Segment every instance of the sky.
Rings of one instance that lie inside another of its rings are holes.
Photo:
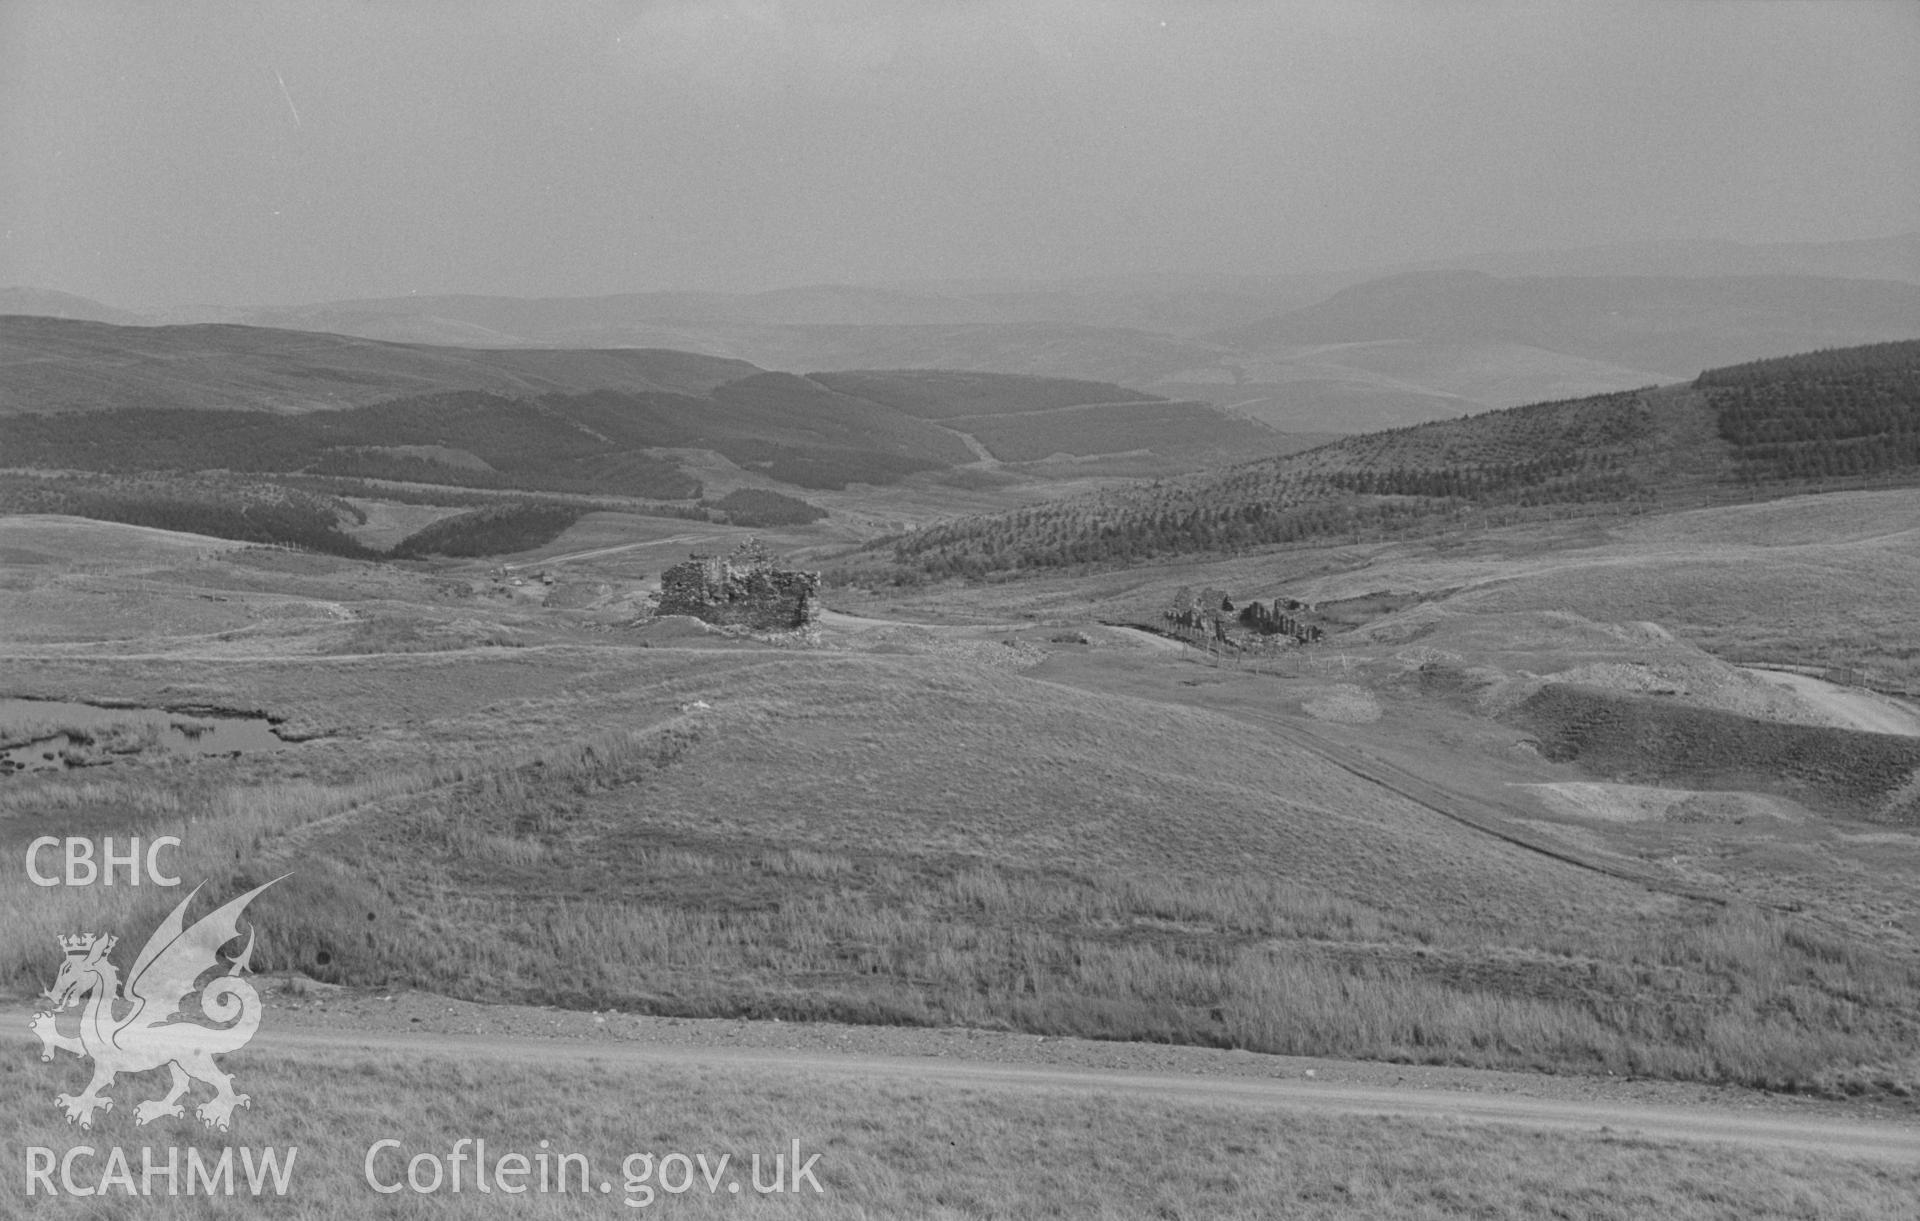
[[[999,277],[1038,279],[1169,272],[1274,274],[1650,239],[1836,241],[1920,230],[1920,5],[1906,0],[1575,2],[1124,0],[227,0],[0,0],[0,282],[68,291],[122,307],[286,305],[334,299],[460,292],[531,296]]]

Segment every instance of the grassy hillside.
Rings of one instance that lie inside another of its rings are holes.
[[[895,560],[933,576],[1140,559],[1157,555],[1224,550],[1366,532],[1431,528],[1474,508],[1523,512],[1563,507],[1633,504],[1651,494],[1643,473],[1657,462],[1674,425],[1693,424],[1699,408],[1684,397],[1647,392],[1525,408],[1357,437],[1288,457],[1241,465],[1220,471],[1110,490],[1000,515],[967,518],[921,530],[890,543]]]
[[[1909,961],[1777,913],[1699,903],[1542,856],[1469,829],[1236,712],[1168,701],[1201,698],[1180,659],[1111,658],[1137,692],[1102,691],[1019,672],[1022,653],[980,638],[975,661],[914,653],[596,646],[237,662],[197,678],[194,696],[225,706],[285,709],[330,732],[285,762],[242,760],[219,770],[122,769],[108,776],[16,778],[0,802],[0,847],[35,833],[33,815],[96,827],[134,818],[152,834],[194,814],[180,869],[224,889],[298,869],[261,901],[258,965],[346,983],[649,1013],[944,1023],[1301,1053],[1597,1071],[1833,1089],[1909,1081],[1917,975]],[[82,896],[15,903],[0,941],[0,978],[27,979]],[[175,665],[123,660],[91,671],[83,660],[35,664],[28,680],[136,692],[180,682]],[[111,894],[121,925],[152,918],[164,894]]]
[[[703,487],[662,449],[712,451],[748,472],[794,486],[836,490],[974,463],[985,453],[1013,461],[1148,452],[1190,469],[1226,454],[1281,452],[1289,443],[1269,430],[1201,403],[1173,403],[1108,383],[925,372],[798,376],[686,353],[654,351],[491,351],[424,348],[233,326],[137,328],[39,318],[0,319],[0,351],[11,376],[0,396],[0,453],[16,467],[107,472],[213,471],[333,476],[483,488],[666,499],[696,499]]]
[[[223,470],[254,473],[304,473],[406,480],[473,487],[607,493],[666,499],[697,498],[701,486],[671,463],[638,452],[651,435],[640,417],[626,430],[604,431],[605,414],[594,401],[510,399],[478,392],[452,392],[333,412],[293,415],[194,410],[156,411],[128,408],[92,413],[79,422],[70,416],[26,414],[0,418],[0,448],[14,466],[111,472]]]
[[[1408,546],[1283,552],[1190,570],[932,591],[892,624],[828,615],[811,641],[778,648],[563,606],[481,577],[276,552],[126,546],[123,570],[73,560],[113,553],[31,525],[11,555],[0,614],[14,693],[267,711],[299,745],[186,767],[139,757],[76,773],[13,776],[0,796],[0,851],[54,826],[161,834],[191,820],[180,870],[221,890],[295,870],[264,902],[258,964],[338,982],[605,1010],[937,1023],[1383,1058],[1615,1072],[1902,1096],[1916,1085],[1915,857],[1902,825],[1860,826],[1862,809],[1908,810],[1895,786],[1913,748],[1845,730],[1754,732],[1697,703],[1739,675],[1651,629],[1617,629],[1567,613],[1463,614],[1472,593],[1580,606],[1557,571],[1569,563],[1616,599],[1646,589],[1645,538],[1603,552],[1591,537],[1669,522],[1654,515],[1600,526],[1554,522],[1426,548],[1423,577]],[[1287,673],[1197,665],[1177,647],[1087,622],[1150,581],[1226,583],[1237,597],[1291,588],[1322,604],[1388,589],[1430,592],[1325,649],[1295,650]],[[1825,568],[1826,619],[1778,623],[1798,633],[1903,607],[1913,505],[1871,552],[1842,544],[1884,493],[1807,500],[1800,525],[1848,523],[1803,558],[1837,557],[1882,583],[1872,605]],[[36,896],[1,912],[0,978],[22,988],[45,966],[49,936],[82,917],[135,927],[164,915],[167,895],[122,886],[107,895]],[[1557,814],[1536,794],[1627,783],[1739,782],[1765,770],[1787,790],[1667,800],[1700,816],[1595,823]],[[568,561],[553,592],[621,582],[704,543],[663,522],[654,547]],[[1769,592],[1793,557],[1734,554],[1748,594],[1659,581],[1700,623],[1716,604],[1790,610]],[[1667,555],[1678,566],[1774,531],[1729,508]],[[1634,759],[1628,703],[1664,700],[1660,752]],[[1019,600],[1050,583],[1077,618],[1022,619]],[[1629,670],[1651,681],[1569,701],[1563,692]],[[441,547],[514,520],[446,518]],[[1511,559],[1548,531],[1565,531],[1571,554]],[[1511,709],[1467,707],[1499,682]],[[559,554],[593,551],[585,533],[547,545]],[[1317,586],[1301,573],[1345,551]],[[996,627],[941,626],[938,610]],[[1619,617],[1653,617],[1644,595]]]
[[[1813,808],[1908,825],[1920,824],[1920,796],[1903,793],[1920,767],[1920,739],[1834,728],[1794,725],[1718,711],[1676,707],[1672,700],[1602,691],[1559,683],[1547,685],[1514,710],[1512,719],[1538,735],[1542,754],[1554,761],[1577,761],[1595,773],[1635,783],[1673,783],[1692,790],[1735,789],[1781,793]]]
[[[0,416],[26,412],[60,414],[128,408],[305,411],[342,409],[407,395],[465,389],[504,395],[533,395],[605,388],[694,394],[759,371],[746,363],[683,352],[634,349],[579,352],[445,348],[385,343],[337,335],[226,325],[127,327],[46,317],[0,316]]]
[[[711,514],[701,505],[490,493],[472,490],[375,485],[358,480],[309,476],[265,480],[232,474],[146,473],[103,475],[76,473],[46,475],[0,472],[0,514],[85,518],[241,542],[287,546],[360,560],[395,556],[500,554],[537,546],[558,535],[582,515],[597,510],[707,522]],[[400,528],[380,522],[369,529],[369,506],[391,518],[401,505],[464,509],[466,513],[399,513]]]
[[[1920,477],[1920,343],[1901,342],[1710,372],[1695,384],[1542,404],[1352,437],[1296,455],[1059,501],[1006,514],[960,519],[888,541],[893,561],[921,574],[980,576],[997,571],[1128,561],[1166,554],[1213,552],[1324,538],[1390,534],[1528,516],[1631,512],[1662,505],[1773,495],[1873,481],[1903,484]]]
[[[1675,380],[1662,373],[1573,356],[1522,343],[1493,339],[1459,341],[1393,339],[1305,345],[1238,354],[1221,360],[1218,368],[1191,368],[1165,380],[1139,383],[1145,388],[1173,397],[1205,399],[1287,432],[1351,434],[1454,418],[1485,410],[1641,388]]]
[[[1087,457],[1138,452],[1196,457],[1286,452],[1298,446],[1264,426],[1198,401],[1175,402],[1108,383],[1066,379],[1038,379],[997,374],[926,370],[813,374],[809,380],[940,424],[972,438],[996,460],[1015,463],[1041,461],[1057,455]]]

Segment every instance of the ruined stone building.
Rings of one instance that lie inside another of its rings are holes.
[[[1208,588],[1202,589],[1197,595],[1187,587],[1181,587],[1176,593],[1172,607],[1163,615],[1172,625],[1186,632],[1210,636],[1221,642],[1226,642],[1226,620],[1224,611],[1232,606],[1225,591]]]
[[[689,560],[666,570],[662,575],[658,615],[687,614],[716,625],[740,625],[759,630],[787,630],[805,626],[817,619],[820,574],[780,569],[759,541],[749,538],[727,557],[693,552]]]
[[[1237,622],[1260,636],[1284,634],[1304,643],[1313,643],[1323,638],[1325,632],[1319,625],[1307,622],[1295,612],[1304,612],[1304,604],[1291,599],[1277,600],[1269,607],[1256,600],[1250,601],[1240,611]]]
[[[1189,638],[1210,639],[1221,644],[1234,643],[1229,630],[1236,624],[1257,638],[1284,635],[1302,644],[1315,643],[1324,637],[1324,631],[1319,625],[1308,621],[1309,607],[1294,599],[1276,599],[1270,607],[1257,600],[1250,601],[1235,612],[1235,605],[1227,591],[1205,587],[1196,593],[1184,586],[1176,593],[1171,607],[1163,613],[1163,618],[1179,634]]]

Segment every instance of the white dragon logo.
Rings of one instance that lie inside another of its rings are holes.
[[[249,1096],[232,1091],[232,1075],[219,1070],[211,1057],[244,1047],[259,1026],[262,1007],[257,990],[238,973],[247,969],[254,943],[251,931],[241,955],[230,961],[219,958],[218,949],[239,936],[238,914],[275,879],[236,898],[183,930],[183,913],[201,887],[196,886],[154,932],[133,963],[122,994],[119,973],[107,956],[119,939],[91,933],[58,938],[66,957],[52,988],[43,993],[53,1009],[36,1013],[29,1026],[43,1041],[42,1061],[51,1061],[57,1048],[94,1061],[94,1076],[81,1095],[56,1094],[55,1105],[83,1129],[93,1127],[95,1110],[111,1111],[114,1101],[103,1094],[119,1074],[144,1072],[165,1065],[171,1068],[172,1086],[164,1098],[140,1102],[134,1110],[137,1124],[184,1115],[180,1100],[195,1079],[213,1087],[216,1096],[196,1108],[196,1115],[211,1128],[227,1131],[235,1106],[250,1106]],[[215,1025],[175,1019],[203,973],[223,966],[228,969],[198,990],[199,1011]],[[75,1037],[59,1033],[55,1014],[80,1003],[88,998]]]

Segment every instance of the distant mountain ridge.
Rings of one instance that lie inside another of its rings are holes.
[[[685,352],[639,349],[573,352],[534,348],[496,350],[397,344],[357,337],[222,324],[138,327],[45,317],[0,316],[0,416],[28,411],[56,414],[123,407],[301,411],[345,409],[411,393],[473,390],[501,394],[528,394],[611,389],[645,392],[703,393],[726,382],[764,372],[749,363]]]
[[[1822,242],[1754,243],[1701,239],[1617,243],[1577,249],[1485,254],[1418,264],[1407,270],[1470,269],[1501,276],[1659,276],[1682,277],[1771,276],[1780,275],[1897,280],[1920,284],[1920,231],[1879,238]]]
[[[0,450],[8,466],[119,472],[219,470],[399,480],[455,486],[682,499],[700,495],[700,485],[665,450],[706,449],[773,480],[811,488],[894,482],[910,474],[986,462],[1024,463],[1126,454],[1147,456],[1158,471],[1187,470],[1229,456],[1285,452],[1304,444],[1204,403],[1174,401],[1104,382],[931,372],[796,375],[727,359],[660,349],[569,350],[447,348],[225,324],[135,328],[39,317],[0,316]]]
[[[156,320],[136,312],[115,308],[87,298],[53,290],[21,286],[0,287],[0,315],[30,315],[73,320],[94,321],[119,325],[152,325]]]
[[[1348,288],[1313,306],[1209,337],[1242,350],[1269,350],[1308,345],[1393,340],[1520,343],[1573,356],[1656,370],[1677,378],[1694,376],[1704,369],[1798,350],[1901,338],[1920,333],[1920,285],[1889,281],[1783,276],[1690,278],[1674,277],[1548,277],[1500,278],[1469,269],[1409,273]]]
[[[866,287],[814,286],[759,293],[651,292],[575,298],[515,298],[455,294],[341,301],[274,309],[198,308],[140,317],[64,294],[0,293],[0,309],[129,324],[216,322],[339,334],[389,342],[468,348],[675,349],[797,374],[824,369],[938,368],[1114,382],[1176,400],[1199,399],[1286,431],[1351,433],[1550,399],[1634,388],[1781,351],[1886,340],[1911,333],[1912,286],[1920,283],[1920,233],[1863,241],[1769,244],[1698,241],[1629,243],[1583,249],[1475,255],[1423,264],[1284,275],[1126,275],[1049,283],[934,281]]]

